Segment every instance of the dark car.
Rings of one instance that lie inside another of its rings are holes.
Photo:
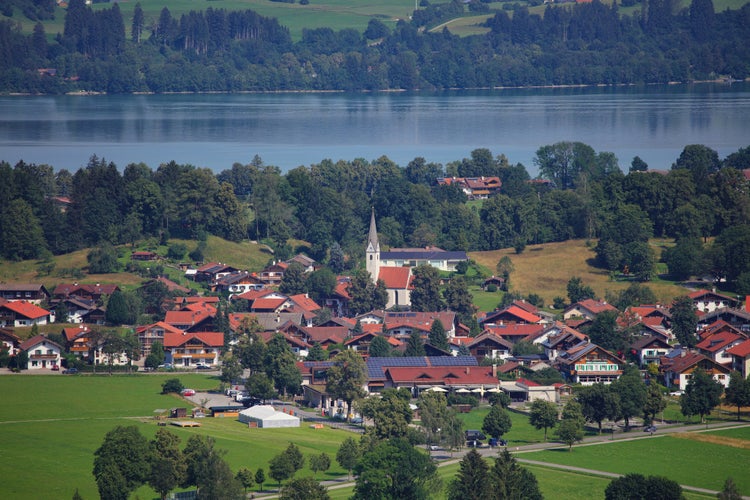
[[[73,368],[70,368],[63,370],[62,374],[76,374],[80,371],[76,368],[72,367]]]
[[[238,401],[242,404],[247,408],[262,404],[262,400],[258,398],[247,396],[249,397],[244,397]]]
[[[482,441],[486,439],[486,437],[481,431],[477,430],[466,430],[465,433],[465,437],[466,441]]]
[[[195,369],[198,370],[210,370],[213,368],[209,365],[208,365],[200,363],[196,365]]]
[[[652,433],[656,431],[657,429],[657,427],[652,425],[644,428],[644,432],[648,432]]]

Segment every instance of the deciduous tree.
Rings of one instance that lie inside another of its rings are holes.
[[[345,350],[336,356],[333,360],[333,364],[328,370],[327,375],[326,390],[332,397],[344,400],[347,405],[347,415],[351,414],[351,405],[354,400],[364,397],[366,393],[364,386],[367,381],[367,370],[363,359],[356,351],[350,350]]]
[[[695,415],[700,415],[701,423],[705,423],[705,418],[714,408],[720,404],[720,400],[723,390],[723,386],[702,369],[699,367],[693,371],[691,379],[689,380],[684,393],[680,398],[681,413],[688,417]]]
[[[547,429],[552,428],[555,426],[558,420],[558,411],[557,406],[554,402],[537,399],[532,404],[529,416],[531,425],[532,425],[537,429],[544,429],[544,440],[546,443],[547,437]]]
[[[126,500],[130,492],[134,491],[148,480],[150,468],[150,453],[148,441],[141,434],[136,426],[117,426],[105,435],[102,445],[95,452],[93,473],[102,498],[122,499]]]
[[[494,405],[484,419],[482,429],[485,432],[495,439],[499,438],[510,430],[512,426],[512,422],[506,411],[499,405]]]
[[[750,377],[746,379],[743,379],[741,373],[737,371],[732,371],[730,374],[730,380],[725,392],[724,398],[726,403],[737,407],[737,419],[739,422],[741,408],[745,406],[750,406]]]

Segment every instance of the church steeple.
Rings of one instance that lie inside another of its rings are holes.
[[[372,280],[376,283],[379,276],[380,262],[380,248],[377,233],[375,218],[374,207],[372,208],[370,225],[366,250],[366,269],[370,274]]]

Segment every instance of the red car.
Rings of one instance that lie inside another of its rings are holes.
[[[185,396],[194,396],[195,394],[195,390],[191,389],[183,389],[182,391],[182,395]]]

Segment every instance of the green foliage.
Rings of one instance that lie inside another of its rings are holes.
[[[437,269],[428,265],[420,265],[412,270],[413,278],[411,283],[412,287],[411,294],[411,308],[415,311],[440,311],[444,309],[445,305],[442,298],[439,285],[440,277]]]
[[[253,474],[251,470],[245,467],[241,467],[236,473],[235,478],[242,486],[246,494],[247,490],[255,484],[255,479]]]
[[[552,428],[556,425],[558,417],[558,412],[557,405],[551,402],[537,399],[532,404],[529,416],[530,422],[536,429],[544,429],[544,440],[547,441],[547,429]]]
[[[179,446],[181,438],[162,428],[156,431],[156,435],[153,440],[149,443],[150,449],[150,472],[148,478],[148,483],[156,492],[160,494],[162,499],[166,498],[168,493],[182,483],[184,475],[186,471],[186,464]]]
[[[499,438],[510,430],[512,426],[512,422],[506,411],[499,405],[494,405],[483,421],[482,430],[493,438]]]
[[[118,260],[117,250],[110,244],[105,242],[90,251],[87,257],[88,265],[88,272],[91,274],[98,274],[115,273],[119,271],[120,267]]]
[[[327,373],[326,390],[333,398],[344,400],[347,404],[347,413],[351,413],[351,402],[357,399],[362,398],[366,395],[364,386],[367,381],[367,370],[363,359],[356,351],[350,350],[345,350],[333,358],[333,365],[329,368]]]
[[[459,471],[456,476],[450,483],[448,489],[448,500],[483,500],[491,497],[492,489],[491,484],[487,479],[490,469],[486,461],[475,449],[471,449],[462,459],[459,464]]]
[[[730,374],[729,384],[725,390],[724,399],[726,403],[737,407],[737,420],[740,421],[740,415],[741,407],[750,406],[750,377],[743,379],[741,373],[733,370]]]
[[[336,454],[336,460],[339,465],[348,471],[350,477],[351,476],[351,472],[359,460],[362,454],[359,446],[355,440],[351,437],[347,437],[341,444]]]
[[[412,412],[409,406],[410,391],[403,389],[387,389],[381,392],[381,398],[368,398],[358,402],[360,410],[363,416],[373,420],[374,426],[365,430],[377,439],[385,439],[405,437],[412,419]]]
[[[682,347],[693,347],[696,343],[696,330],[698,318],[695,307],[691,298],[685,295],[675,298],[670,309],[670,313],[672,317],[672,332]]]
[[[162,385],[162,394],[175,393],[179,393],[185,388],[178,378],[173,378],[165,381]]]
[[[93,472],[102,498],[127,499],[130,493],[136,489],[147,480],[150,468],[149,460],[150,454],[148,442],[140,433],[137,427],[133,426],[124,427],[118,426],[106,434],[102,444],[95,452],[94,467]]]
[[[423,342],[421,334],[418,330],[414,329],[407,340],[406,348],[404,352],[404,356],[411,357],[421,357],[425,356],[424,342]]]
[[[259,487],[259,491],[262,491],[263,485],[266,479],[265,473],[263,469],[259,468],[256,472],[255,475],[254,480],[255,478],[255,482]]]
[[[564,407],[562,413],[562,418],[557,427],[555,434],[558,439],[569,446],[569,451],[572,451],[572,445],[582,440],[584,435],[583,428],[585,420],[582,412],[582,408],[580,404],[574,400],[569,400]]]
[[[528,469],[522,468],[505,447],[498,455],[495,459],[491,473],[491,486],[492,494],[491,498],[497,498],[505,500],[521,499],[532,500],[542,500],[542,495],[539,489],[536,477]]]
[[[626,368],[621,376],[610,385],[610,390],[619,396],[619,416],[624,418],[626,430],[629,428],[629,422],[630,418],[641,415],[646,402],[647,394],[647,390],[638,370],[631,366]]]
[[[429,344],[440,349],[444,351],[449,351],[450,347],[444,327],[442,323],[439,319],[435,319],[432,324],[428,338]]]
[[[571,304],[587,299],[595,299],[597,298],[595,293],[591,287],[583,284],[581,278],[577,277],[573,277],[568,281],[567,288],[567,294]]]
[[[741,500],[742,496],[737,486],[732,478],[728,477],[726,480],[722,489],[716,497],[720,500]]]
[[[368,350],[369,357],[387,357],[391,355],[391,347],[387,340],[384,336],[378,335],[373,337]]]
[[[644,477],[640,474],[633,474],[631,473],[619,478],[613,479],[607,487],[605,491],[605,500],[635,500],[651,498],[658,498],[668,500],[682,500],[684,497],[682,493],[682,489],[678,483],[665,477],[653,476]]]
[[[329,500],[330,498],[326,487],[319,483],[313,477],[306,477],[304,478],[294,479],[288,482],[281,490],[280,498],[283,500]]]
[[[309,351],[308,356],[305,358],[309,361],[324,361],[328,359],[328,353],[324,350],[319,342],[315,342]]]
[[[314,455],[309,458],[310,469],[316,474],[319,472],[325,472],[330,468],[331,464],[331,459],[329,455],[325,453],[322,453],[318,455]]]
[[[680,398],[680,402],[681,412],[688,417],[695,415],[699,415],[701,419],[701,423],[705,423],[705,418],[714,408],[720,404],[720,400],[723,390],[723,386],[712,378],[709,374],[699,367],[694,370],[684,392]]]

